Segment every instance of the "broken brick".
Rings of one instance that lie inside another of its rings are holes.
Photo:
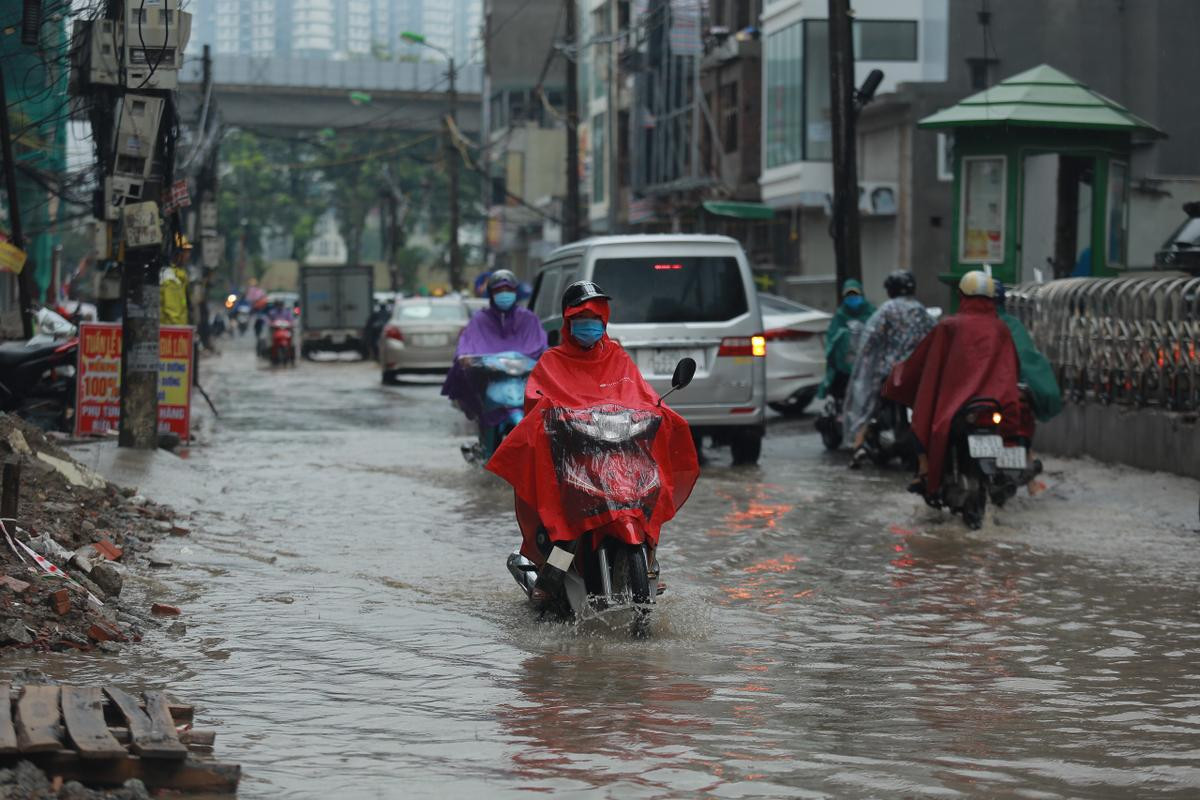
[[[98,642],[111,641],[126,641],[126,637],[114,627],[102,622],[96,622],[90,626],[87,632],[88,637],[94,641]]]
[[[27,590],[30,585],[29,583],[6,575],[0,576],[0,584],[5,586],[15,593],[20,594]]]
[[[169,529],[169,534],[176,536],[184,536],[189,534],[190,532],[188,528],[176,525],[172,525]]]
[[[180,608],[162,603],[154,603],[151,608],[151,614],[159,616],[177,616],[182,613]]]
[[[49,596],[50,605],[58,615],[63,615],[69,612],[71,608],[71,601],[69,592],[65,589],[61,589],[51,593]]]
[[[117,546],[107,539],[93,543],[92,546],[96,551],[109,561],[115,561],[121,559],[123,552],[122,548]]]

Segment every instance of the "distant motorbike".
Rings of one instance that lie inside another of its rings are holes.
[[[1027,484],[1042,471],[1042,462],[1028,458],[1029,437],[1002,433],[1002,429],[1012,430],[1014,426],[1006,423],[1000,403],[993,398],[979,397],[968,401],[953,418],[941,489],[935,497],[925,497],[928,504],[937,508],[945,507],[961,516],[968,528],[975,530],[981,526],[989,498],[998,508],[1015,495],[1019,487]]]
[[[905,406],[886,399],[882,399],[878,411],[868,424],[864,440],[870,458],[878,466],[884,466],[899,458],[909,469],[916,465],[918,448],[910,426],[911,412]]]
[[[28,341],[0,343],[0,411],[14,414],[46,430],[72,431],[76,392],[76,368],[78,356],[78,339],[75,326],[53,312],[43,309],[37,315],[38,333]]]
[[[523,418],[526,381],[536,362],[522,353],[510,351],[496,354],[459,356],[459,362],[464,368],[479,398],[482,410],[478,417],[478,438],[475,443],[462,445],[462,454],[469,464],[483,464],[490,458],[506,436]]]
[[[844,436],[842,418],[842,412],[843,408],[842,399],[829,394],[826,399],[822,411],[815,422],[815,427],[821,436],[824,447],[830,451],[835,451],[841,446]]]
[[[544,529],[537,534],[538,545],[551,554],[539,577],[538,567],[517,551],[508,556],[507,567],[517,582],[535,604],[562,617],[581,619],[594,612],[632,611],[631,630],[641,634],[661,588],[656,553],[640,521],[626,516],[593,530],[582,530],[573,542],[555,541],[552,548],[566,553],[569,561],[556,563]],[[546,421],[555,472],[564,507],[593,513],[595,508],[653,508],[662,489],[658,466],[651,450],[663,418],[657,410],[631,409],[611,404],[582,409],[550,408]],[[695,373],[695,361],[685,358],[677,367],[672,382],[672,391],[686,387]]]
[[[294,323],[287,319],[276,319],[271,321],[269,329],[265,329],[257,339],[257,354],[261,357],[267,359],[272,366],[294,365],[296,360],[296,351],[294,341]]]

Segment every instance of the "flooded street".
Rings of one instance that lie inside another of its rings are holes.
[[[1196,482],[1072,461],[1048,462],[1050,491],[1033,501],[1023,496],[974,534],[905,493],[902,473],[848,472],[844,454],[826,455],[809,421],[774,421],[759,469],[730,469],[727,451],[716,451],[687,507],[663,532],[660,559],[668,590],[654,616],[652,639],[635,642],[619,631],[538,622],[503,564],[518,539],[507,486],[463,461],[458,447],[470,430],[431,383],[383,388],[373,364],[304,362],[294,370],[266,370],[243,339],[202,364],[202,379],[222,414],[185,461],[159,453],[153,474],[129,476],[149,496],[192,514],[189,534],[157,546],[177,566],[133,591],[166,593],[184,607],[185,635],[151,632],[144,656],[132,645],[121,658],[42,655],[35,666],[65,680],[116,678],[131,685],[163,686],[198,705],[198,726],[217,729],[219,753],[245,767],[241,798],[496,797],[538,791],[554,796],[667,797],[1107,797],[1200,795],[1200,618],[1197,614]],[[76,450],[86,464],[97,452]]]

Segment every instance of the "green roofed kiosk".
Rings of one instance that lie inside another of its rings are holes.
[[[951,272],[939,277],[954,286],[965,272],[990,265],[994,276],[1007,283],[1081,275],[1112,276],[1127,267],[1130,159],[1134,143],[1165,135],[1156,127],[1053,67],[1043,65],[1017,75],[918,122],[918,127],[951,134],[954,178],[954,221]]]

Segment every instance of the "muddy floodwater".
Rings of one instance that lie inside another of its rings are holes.
[[[773,421],[760,469],[733,469],[719,450],[682,514],[664,529],[660,559],[667,588],[645,642],[595,623],[581,628],[538,622],[503,565],[517,538],[508,488],[462,460],[457,448],[470,431],[431,383],[381,387],[377,369],[361,363],[300,364],[295,370],[267,370],[242,339],[202,366],[202,377],[222,415],[184,462],[160,456],[153,473],[131,477],[150,495],[191,514],[188,537],[173,537],[157,550],[176,565],[129,591],[165,592],[185,609],[186,634],[157,632],[119,657],[40,656],[35,666],[60,678],[165,687],[199,707],[197,725],[216,729],[218,757],[243,764],[245,798],[501,797],[536,792],[556,797],[1200,797],[1200,564],[1195,482],[1071,461],[1049,461],[1049,492],[1034,500],[1022,497],[973,534],[904,493],[901,473],[848,472],[844,455],[826,455],[807,421]]]

